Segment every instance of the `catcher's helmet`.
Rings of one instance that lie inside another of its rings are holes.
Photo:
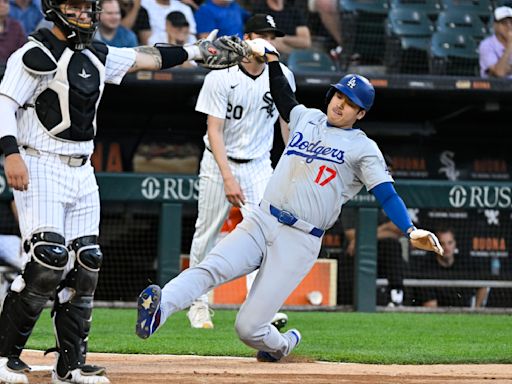
[[[332,84],[326,96],[326,105],[328,105],[335,92],[338,91],[342,93],[350,99],[350,100],[361,108],[367,111],[371,108],[375,96],[375,92],[374,88],[368,79],[360,75],[354,74],[348,74],[341,78],[338,83]]]
[[[75,49],[82,49],[89,45],[98,26],[98,16],[100,9],[98,0],[71,0],[74,3],[88,3],[92,6],[90,12],[91,22],[89,23],[82,23],[69,17],[69,15],[64,14],[59,7],[60,5],[68,2],[69,0],[42,0],[42,6],[44,15],[46,19],[53,22],[66,35],[68,42],[75,45]]]

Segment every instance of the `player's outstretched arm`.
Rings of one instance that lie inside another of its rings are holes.
[[[384,210],[386,214],[391,220],[410,240],[412,245],[417,248],[438,253],[439,255],[443,255],[443,249],[436,236],[432,232],[422,229],[417,229],[413,224],[410,218],[405,205],[403,201],[397,193],[391,182],[385,182],[374,187],[371,191]]]
[[[199,40],[192,45],[178,46],[172,46],[164,44],[158,44],[155,46],[142,46],[134,48],[136,52],[136,58],[129,72],[135,72],[141,70],[157,70],[170,68],[181,64],[189,60],[193,60],[197,61],[199,65],[209,69],[223,69],[237,64],[242,61],[247,54],[247,46],[241,42],[239,38],[235,36],[224,36],[216,38],[217,30],[213,30],[206,39]]]
[[[4,95],[0,95],[0,116],[2,116],[2,124],[0,124],[0,147],[5,155],[4,169],[8,185],[16,190],[24,191],[28,189],[29,180],[27,167],[19,152],[17,140],[17,126],[15,114],[18,108],[18,104],[10,98]]]

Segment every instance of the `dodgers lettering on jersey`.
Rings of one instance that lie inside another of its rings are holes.
[[[18,141],[19,145],[25,145],[46,152],[67,155],[91,155],[94,148],[93,140],[81,142],[66,141],[57,139],[49,135],[47,129],[41,126],[34,107],[23,109],[18,109],[17,113]],[[36,43],[29,41],[9,58],[4,76],[0,85],[0,94],[4,94],[14,100],[21,106],[25,104],[33,104],[41,92],[46,88],[54,75],[35,76],[28,73],[22,63],[23,54],[28,50],[36,46]],[[136,53],[133,49],[109,47],[109,51],[105,65],[105,83],[119,84],[122,79],[134,62]],[[84,67],[77,75],[86,82],[88,78],[88,73]],[[91,58],[95,56],[87,49],[81,52]],[[97,104],[101,101],[101,95],[97,102]]]
[[[323,229],[330,228],[338,218],[342,206],[359,192],[364,185],[369,191],[380,183],[394,181],[387,170],[383,156],[376,143],[367,137],[365,133],[358,129],[344,129],[328,126],[326,114],[316,109],[309,109],[302,105],[298,105],[290,113],[290,138],[264,194],[264,199],[279,208],[289,211],[297,217]]]
[[[274,125],[279,116],[277,109],[270,93],[268,65],[259,76],[255,77],[248,74],[240,67],[234,67],[210,72],[206,77],[198,98],[196,106],[197,111],[225,120],[223,133],[227,156],[242,159],[256,159],[268,154],[272,147],[274,136]],[[292,73],[287,67],[281,64],[282,69],[293,91],[295,91],[295,81]],[[206,147],[211,147],[206,133],[204,140]]]
[[[286,155],[297,155],[306,158],[306,162],[310,163],[315,160],[322,160],[339,164],[344,164],[344,151],[339,149],[323,146],[321,140],[312,143],[304,139],[304,134],[296,131],[288,144],[287,148],[296,148],[299,150],[287,149]]]

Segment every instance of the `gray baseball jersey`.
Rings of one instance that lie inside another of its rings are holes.
[[[291,137],[267,186],[262,204],[245,217],[243,221],[210,252],[199,266],[190,268],[171,281],[163,288],[161,306],[162,311],[161,324],[173,313],[188,306],[192,300],[215,286],[247,274],[259,268],[258,276],[245,302],[238,313],[235,326],[244,343],[258,350],[272,352],[273,356],[286,356],[292,350],[289,340],[270,324],[270,320],[313,266],[321,247],[321,234],[312,235],[311,226],[323,229],[329,228],[336,220],[342,206],[364,186],[369,190],[381,183],[392,181],[381,153],[375,142],[358,129],[342,129],[329,126],[325,114],[318,110],[298,105],[291,111],[290,122]],[[273,215],[270,204],[280,210],[286,210],[294,214],[297,220],[291,226],[283,224]]]
[[[393,180],[387,169],[383,156],[376,143],[367,137],[365,133],[358,129],[342,129],[329,126],[325,114],[318,109],[309,109],[302,105],[298,105],[290,113],[290,138],[264,194],[264,199],[276,207],[290,212],[299,218],[321,229],[330,228],[338,218],[342,205],[356,195],[364,185],[369,190],[384,182],[392,182]]]

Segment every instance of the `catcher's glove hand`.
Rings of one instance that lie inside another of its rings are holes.
[[[198,40],[195,44],[199,49],[200,58],[196,59],[197,62],[200,66],[211,69],[222,69],[236,65],[241,62],[248,53],[248,47],[236,36],[223,36],[216,38],[218,30],[215,30],[210,33],[206,39]]]
[[[438,239],[435,234],[426,230],[420,229],[414,229],[409,233],[409,237],[412,245],[417,248],[428,251],[432,251],[442,256],[444,252],[443,248],[440,244]]]

